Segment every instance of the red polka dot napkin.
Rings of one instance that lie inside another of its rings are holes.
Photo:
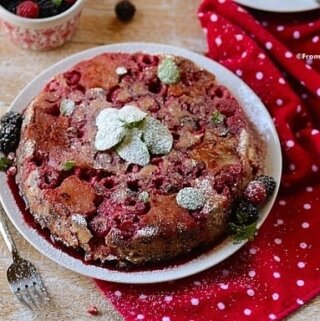
[[[280,137],[284,159],[284,168],[281,191],[274,207],[255,240],[249,243],[233,256],[219,265],[193,277],[168,283],[153,285],[122,285],[96,281],[98,286],[111,301],[127,321],[203,321],[224,320],[231,321],[254,320],[280,320],[316,295],[320,293],[320,261],[319,257],[320,239],[320,132],[320,59],[316,60],[312,55],[320,55],[320,25],[319,12],[296,14],[268,14],[255,11],[248,12],[243,8],[228,0],[206,0],[201,4],[198,15],[203,29],[207,36],[209,51],[208,56],[216,60],[231,70],[240,77],[260,96],[274,119]]]

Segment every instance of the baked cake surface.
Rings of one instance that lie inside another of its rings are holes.
[[[17,183],[31,213],[42,228],[49,229],[53,242],[60,242],[69,247],[84,250],[84,260],[140,264],[168,259],[190,251],[198,246],[212,243],[224,234],[233,204],[250,181],[261,171],[262,157],[256,132],[248,122],[239,104],[226,88],[216,83],[214,76],[185,58],[159,55],[114,53],[107,53],[82,62],[51,80],[25,110],[20,142],[17,152]]]

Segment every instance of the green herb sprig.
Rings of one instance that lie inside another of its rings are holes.
[[[211,121],[213,125],[219,125],[223,123],[225,118],[225,116],[217,110],[213,112],[211,116]]]
[[[12,165],[12,161],[6,157],[0,157],[0,171],[5,171]]]
[[[253,240],[258,231],[257,228],[257,223],[255,222],[249,225],[238,225],[234,223],[229,223],[229,229],[231,234],[233,238],[233,243],[235,244],[239,244],[243,241],[249,240]]]
[[[67,171],[71,171],[76,165],[77,164],[73,161],[68,161],[64,162],[62,166],[63,168],[63,170]]]

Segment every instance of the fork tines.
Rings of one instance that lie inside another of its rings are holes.
[[[23,283],[23,279],[18,285],[12,286],[12,289],[19,301],[32,310],[37,310],[41,309],[50,302],[50,300],[47,292],[41,281],[39,282],[27,282]]]

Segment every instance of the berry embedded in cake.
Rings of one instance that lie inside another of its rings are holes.
[[[136,265],[166,260],[187,253],[201,246],[209,245],[231,232],[237,241],[246,238],[251,238],[256,231],[258,208],[270,195],[275,186],[270,177],[264,175],[264,150],[262,141],[236,100],[227,89],[216,82],[215,76],[185,58],[168,55],[152,55],[140,52],[135,54],[117,53],[107,53],[79,63],[69,70],[53,78],[24,111],[20,142],[16,154],[17,175],[16,181],[31,213],[41,228],[49,230],[53,241],[84,252],[84,259],[89,262],[115,262],[121,266],[129,263]]]

